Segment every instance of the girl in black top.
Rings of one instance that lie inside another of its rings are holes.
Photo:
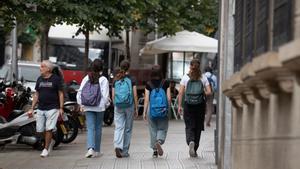
[[[166,109],[166,116],[159,118],[152,118],[150,114],[150,112],[148,108],[149,102],[151,103],[150,97],[149,97],[152,90],[157,90],[154,88],[158,88],[161,87],[164,91],[166,95],[167,100],[169,108],[169,106],[171,102],[171,96],[169,87],[169,83],[162,78],[162,72],[161,74],[160,66],[156,65],[152,67],[151,78],[151,79],[147,84],[145,89],[145,93],[144,108],[143,117],[146,122],[147,120],[149,124],[150,140],[150,146],[153,150],[153,156],[154,158],[158,157],[158,155],[162,156],[163,154],[163,150],[161,146],[165,141],[168,129],[168,112]]]

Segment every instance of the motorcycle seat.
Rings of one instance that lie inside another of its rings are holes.
[[[74,101],[73,101],[66,101],[64,104],[64,106],[73,105],[78,103]]]
[[[16,118],[24,113],[26,113],[22,110],[13,110],[8,117],[7,120],[9,122]]]

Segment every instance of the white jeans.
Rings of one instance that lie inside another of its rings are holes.
[[[38,108],[37,112],[36,121],[36,128],[37,132],[44,132],[46,129],[46,131],[50,131],[54,129],[55,129],[57,121],[59,114],[58,109],[44,110],[39,110]]]

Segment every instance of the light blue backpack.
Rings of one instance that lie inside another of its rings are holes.
[[[168,111],[168,102],[165,90],[162,87],[165,81],[163,79],[159,87],[157,88],[155,88],[151,82],[149,83],[148,83],[151,88],[150,97],[150,116],[152,119],[159,118],[163,118],[167,117]]]
[[[124,78],[116,81],[114,87],[115,94],[114,98],[114,102],[115,106],[122,108],[126,108],[131,106],[133,103],[133,97],[132,84],[131,80],[127,77]]]

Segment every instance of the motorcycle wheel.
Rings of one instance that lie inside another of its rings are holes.
[[[104,114],[104,119],[103,120],[106,125],[111,126],[114,120],[114,110],[113,106],[109,106],[111,107],[107,108]]]
[[[63,138],[61,142],[64,143],[69,143],[75,140],[78,134],[78,126],[76,121],[73,117],[69,116],[68,117],[68,121],[65,121],[64,124],[67,130],[67,134],[63,135]]]

